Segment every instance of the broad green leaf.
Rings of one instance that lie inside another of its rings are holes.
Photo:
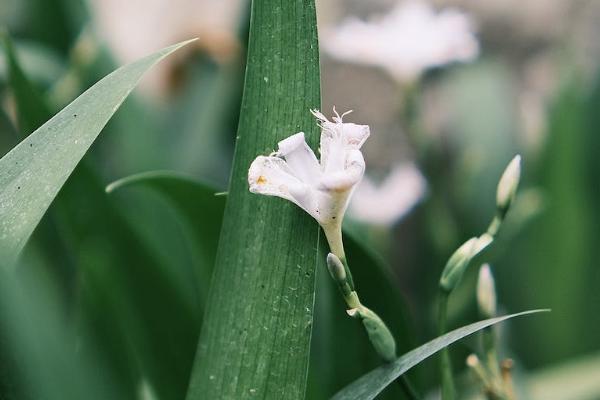
[[[128,396],[120,396],[113,390],[115,386],[102,360],[91,350],[74,344],[82,342],[67,319],[61,304],[62,300],[52,289],[47,276],[41,276],[28,271],[18,276],[10,271],[1,270],[0,276],[0,371],[3,375],[0,380],[0,397],[8,399],[27,399],[74,400],[84,399],[97,400],[105,399],[126,400]]]
[[[102,79],[20,143],[0,160],[0,259],[5,266],[11,266],[54,198],[64,183],[110,118],[135,86],[146,70],[162,59],[188,42],[184,42],[165,49],[119,69]]]
[[[198,286],[197,291],[201,301],[201,308],[205,304],[215,259],[225,203],[225,196],[215,196],[216,190],[193,180],[191,178],[167,171],[150,171],[123,178],[108,185],[106,191],[110,193],[133,187],[146,187],[163,195],[181,215],[184,223],[193,239],[193,244],[191,249],[194,253],[192,257],[196,274],[194,283]]]
[[[233,168],[212,284],[187,398],[191,400],[214,398],[226,399],[264,398],[301,399],[305,393],[314,301],[315,268],[324,264],[325,255],[318,252],[318,224],[299,208],[281,199],[256,195],[248,192],[247,173],[251,162],[257,155],[270,153],[279,140],[303,130],[313,146],[317,141],[318,128],[308,109],[320,106],[319,61],[314,0],[292,0],[283,2],[272,0],[253,0],[252,6],[247,68]]]
[[[482,329],[514,317],[521,316],[549,310],[533,310],[523,312],[481,321],[459,328],[437,338],[405,354],[393,362],[378,368],[363,376],[336,394],[331,400],[369,400],[374,398],[391,383],[410,369],[435,353],[455,342],[465,337]]]

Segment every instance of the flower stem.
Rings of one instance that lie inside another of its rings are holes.
[[[455,388],[452,371],[452,367],[448,347],[444,347],[441,352],[441,359],[440,363],[442,383],[442,400],[455,400]],[[441,288],[439,295],[438,328],[439,335],[445,334],[447,329],[447,310],[449,293]]]
[[[344,266],[345,271],[347,276],[346,277],[347,282],[351,290],[355,290],[355,286],[351,272],[349,268],[345,253],[342,236],[342,229],[341,222],[333,225],[322,226],[327,240],[330,248],[331,253],[332,253],[338,257]]]
[[[483,346],[485,354],[487,367],[491,374],[495,385],[500,387],[502,386],[501,375],[497,353],[496,338],[493,330],[490,326],[482,331],[482,338]]]

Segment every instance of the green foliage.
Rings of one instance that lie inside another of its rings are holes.
[[[318,264],[324,269],[325,254],[318,252],[318,225],[298,208],[280,199],[259,197],[248,192],[247,172],[251,162],[258,154],[269,153],[278,141],[295,132],[304,131],[313,145],[316,141],[318,129],[308,110],[320,106],[318,50],[314,2],[310,0],[294,0],[283,4],[270,0],[252,1],[252,12],[246,76],[233,169],[211,290],[187,400],[209,398],[240,399],[253,397],[291,399],[302,399],[305,391],[313,313],[315,270]]]
[[[0,160],[0,250],[0,257],[3,267],[9,267],[15,262],[18,255],[54,198],[66,180],[107,122],[135,86],[145,71],[171,53],[187,43],[185,42],[170,47],[120,69],[109,75],[95,85],[20,143]]]
[[[199,297],[200,307],[204,309],[215,259],[225,203],[225,196],[215,196],[215,191],[207,186],[172,172],[162,171],[154,171],[138,174],[121,179],[107,186],[106,191],[110,193],[132,187],[143,187],[160,193],[178,213],[186,232],[186,237],[192,239],[187,248],[192,254],[192,262],[194,274],[193,283],[198,286],[195,291]],[[147,191],[143,195],[148,195]]]
[[[453,343],[471,334],[505,320],[519,316],[526,315],[549,310],[533,310],[477,322],[452,331],[433,340],[417,348],[412,350],[391,363],[382,366],[374,370],[360,378],[336,394],[331,400],[369,400],[375,398],[383,389],[408,370],[432,355]]]
[[[360,376],[367,370],[377,367],[382,362],[372,349],[367,336],[357,320],[348,317],[345,311],[346,306],[339,292],[326,272],[320,270],[317,275],[317,286],[314,330],[311,353],[309,388],[307,398],[329,398],[339,389]],[[352,272],[362,299],[385,321],[395,337],[399,352],[407,352],[413,345],[413,329],[409,321],[407,307],[393,276],[384,261],[360,242],[356,236],[345,232],[344,242],[347,255],[351,263]],[[398,398],[399,394],[396,387],[391,387],[390,398]]]

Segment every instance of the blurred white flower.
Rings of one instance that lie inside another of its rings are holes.
[[[453,9],[445,9],[437,13],[430,4],[423,2],[410,0],[398,4],[390,13],[367,22],[354,18],[347,19],[334,29],[324,32],[322,41],[325,51],[335,58],[350,62],[381,67],[400,82],[409,82],[418,78],[422,72],[429,68],[442,66],[449,63],[470,61],[478,55],[479,46],[473,31],[472,23],[467,15]]]
[[[91,0],[90,5],[94,22],[99,34],[106,42],[120,63],[128,63],[168,45],[196,37],[200,39],[193,45],[201,48],[219,61],[226,60],[236,53],[238,45],[236,36],[237,24],[246,1],[239,0],[126,0]],[[170,58],[161,63],[144,83],[151,91],[159,92],[166,87],[169,72],[176,65],[177,57]]]
[[[322,129],[320,143],[321,159],[319,163],[314,153],[305,140],[303,132],[297,133],[278,143],[278,151],[269,156],[258,156],[251,164],[248,174],[249,190],[254,193],[280,197],[295,203],[317,220],[324,230],[333,253],[342,259],[344,258],[343,246],[341,242],[341,225],[352,192],[364,175],[365,163],[360,149],[370,133],[368,126],[342,122],[343,116],[336,115],[331,123],[321,112],[311,111],[319,121]]]
[[[415,165],[411,163],[403,163],[395,166],[381,184],[375,184],[367,175],[355,191],[348,212],[354,219],[371,224],[388,226],[393,224],[407,214],[423,197],[426,191],[427,184],[425,179]]]

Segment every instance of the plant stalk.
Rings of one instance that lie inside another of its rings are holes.
[[[452,367],[448,347],[441,350],[440,368],[442,383],[442,400],[455,400],[455,386],[453,378]],[[440,336],[446,333],[447,329],[447,311],[449,294],[446,290],[440,289],[438,307],[439,305],[438,314],[438,333]]]

